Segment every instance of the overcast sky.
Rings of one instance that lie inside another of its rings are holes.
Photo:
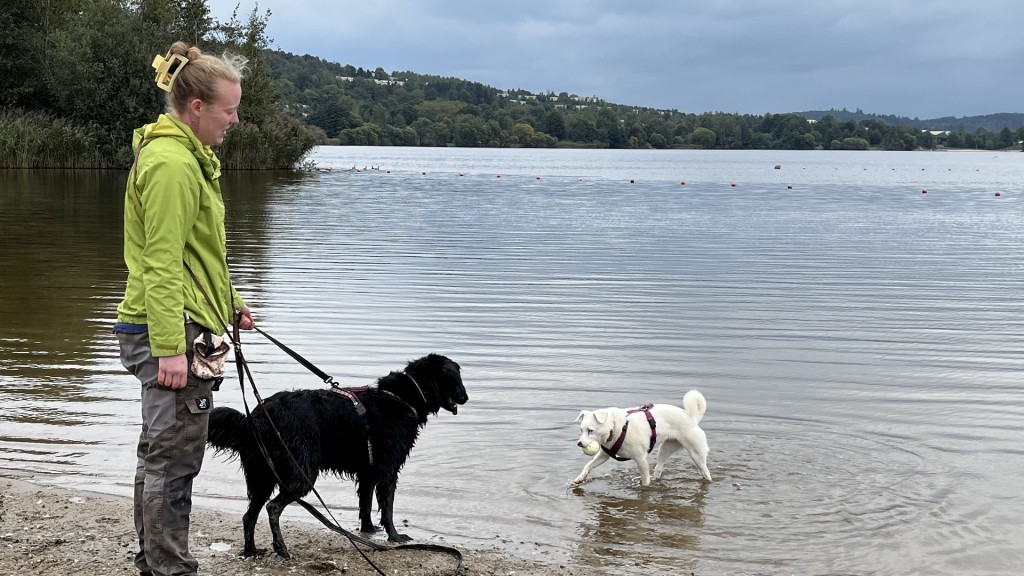
[[[238,3],[242,20],[255,8],[272,10],[267,31],[277,49],[359,67],[455,77],[499,88],[596,96],[611,102],[699,113],[717,111],[756,115],[836,108],[924,119],[1024,111],[1024,4],[1016,0],[441,0],[209,0],[212,16],[225,22]]]

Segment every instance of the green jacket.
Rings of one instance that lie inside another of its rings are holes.
[[[225,209],[219,183],[220,163],[210,147],[202,144],[187,125],[167,114],[163,114],[154,122],[134,131],[133,146],[139,153],[126,188],[124,215],[124,259],[129,271],[124,298],[118,307],[118,322],[147,324],[152,355],[157,357],[181,354],[186,351],[184,320],[186,316],[220,335],[225,329],[218,316],[231,323],[234,311],[245,304],[231,285],[226,258]],[[182,263],[188,264],[216,306],[216,314]]]

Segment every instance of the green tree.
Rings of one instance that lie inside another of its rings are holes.
[[[307,122],[320,128],[329,136],[335,137],[343,130],[360,127],[363,122],[356,109],[357,105],[352,97],[341,95],[336,96],[318,104],[313,112],[307,117]]]
[[[916,134],[912,133],[909,128],[903,127],[898,127],[897,129],[887,130],[881,142],[882,149],[893,151],[905,151],[914,150],[917,145],[917,141]]]
[[[243,96],[238,112],[240,120],[257,124],[262,124],[277,113],[277,95],[274,91],[266,54],[272,39],[267,36],[266,31],[271,12],[268,8],[262,16],[256,7],[252,9],[244,25],[237,20],[237,6],[229,22],[218,26],[217,28],[227,48],[239,53],[248,59],[247,70],[242,83]]]
[[[525,122],[519,122],[512,128],[513,135],[521,147],[529,147],[535,134],[535,129],[529,124]]]
[[[716,136],[714,132],[704,127],[698,127],[689,135],[688,142],[692,145],[707,149],[713,147],[716,139]]]
[[[213,30],[213,20],[206,0],[179,0],[179,9],[174,24],[174,32],[181,39],[193,45],[200,45],[207,39]]]
[[[361,127],[343,130],[339,133],[338,137],[342,144],[348,145],[367,146],[377,146],[382,143],[383,135],[383,130],[375,124],[363,124]]]
[[[168,25],[173,19],[173,13],[167,13],[168,5],[152,0],[140,4],[134,13],[115,1],[91,1],[52,41],[47,58],[49,65],[47,87],[52,103],[52,112],[79,125],[102,127],[104,137],[97,143],[104,156],[117,163],[130,163],[132,156],[130,149],[132,130],[150,120],[164,108],[163,93],[154,86],[151,64],[155,45],[165,48],[173,41]]]
[[[559,140],[564,140],[567,136],[567,130],[565,118],[561,111],[556,109],[547,114],[544,120],[543,127],[543,131]]]
[[[38,74],[34,63],[37,55],[30,52],[26,55],[26,48],[33,45],[33,39],[38,32],[41,14],[37,8],[42,5],[37,0],[5,0],[0,6],[0,78],[4,79],[0,84],[0,106],[23,106],[30,105],[34,99],[31,95],[39,89],[42,79]]]
[[[1011,147],[1014,143],[1014,134],[1010,131],[1008,127],[1004,127],[999,133],[995,142],[995,147],[999,149],[1005,149]]]
[[[863,138],[851,137],[843,138],[840,148],[844,150],[868,150],[868,141]]]
[[[628,138],[621,124],[620,119],[610,107],[603,107],[598,111],[596,125],[601,138],[606,142],[609,148],[617,149],[626,148],[628,145]]]

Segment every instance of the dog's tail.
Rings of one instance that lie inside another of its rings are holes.
[[[684,395],[683,402],[683,408],[686,413],[696,424],[700,422],[706,410],[706,401],[703,395],[698,390],[690,390]]]
[[[209,427],[207,443],[218,451],[232,451],[238,454],[243,453],[251,442],[252,438],[246,422],[246,416],[234,409],[227,407],[216,407],[209,414]]]

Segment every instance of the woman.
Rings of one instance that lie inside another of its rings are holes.
[[[219,183],[220,162],[210,147],[221,143],[228,129],[236,123],[245,58],[225,54],[222,58],[204,54],[198,49],[177,41],[165,57],[156,56],[156,85],[167,92],[167,112],[134,132],[135,161],[127,183],[124,218],[124,257],[129,271],[126,288],[114,329],[119,338],[122,364],[142,383],[142,429],[138,444],[135,483],[135,522],[140,548],[134,561],[143,576],[195,575],[198,564],[187,549],[192,483],[203,462],[212,392],[219,380],[198,378],[191,370],[194,341],[205,334],[207,341],[218,340],[237,311],[241,329],[254,328],[251,312],[231,285],[226,258],[225,211]]]

